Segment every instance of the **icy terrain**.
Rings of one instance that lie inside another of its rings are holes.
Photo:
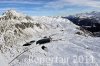
[[[98,66],[100,65],[99,61],[100,63],[100,38],[96,37],[92,37],[90,36],[86,33],[84,33],[84,31],[79,30],[79,26],[77,26],[71,22],[67,19],[64,19],[60,17],[44,17],[46,16],[38,17],[36,16],[32,17],[15,12],[17,11],[11,10],[9,10],[3,14],[0,18],[0,51],[1,49],[0,58],[0,66],[7,66],[7,65],[12,66]],[[52,39],[49,43],[41,44],[42,45],[36,44],[36,41],[37,41],[44,38],[45,37],[51,37]],[[26,43],[31,41],[35,41],[34,43],[33,43],[29,46],[22,46]],[[47,47],[44,49],[40,48],[43,46]],[[79,32],[81,34],[76,34]],[[6,63],[4,63],[5,61]],[[7,64],[5,65],[3,64]]]

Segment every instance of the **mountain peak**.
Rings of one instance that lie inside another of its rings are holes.
[[[2,14],[4,15],[2,16],[20,16],[21,14],[14,10],[8,10]]]
[[[93,11],[90,13],[99,13],[97,11]]]
[[[0,20],[11,20],[11,19],[15,20],[19,20],[26,19],[25,17],[27,16],[23,14],[14,10],[8,10],[1,15],[4,15],[0,17]]]

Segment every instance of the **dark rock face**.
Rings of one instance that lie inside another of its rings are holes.
[[[49,38],[43,38],[45,39],[41,39],[36,42],[36,44],[41,44],[39,45],[43,44],[48,43],[52,40]]]
[[[100,32],[100,25],[99,21],[94,18],[85,18],[73,17],[64,17],[62,18],[66,18],[73,22],[75,24],[93,33],[94,32]]]

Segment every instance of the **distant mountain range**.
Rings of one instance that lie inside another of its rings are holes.
[[[92,11],[94,12],[86,13],[82,13],[74,15],[66,16],[68,17],[64,17],[62,18],[66,18],[73,22],[75,24],[82,27],[83,28],[93,33],[95,33],[100,32],[100,12]]]

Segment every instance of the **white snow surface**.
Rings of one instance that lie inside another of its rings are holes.
[[[100,38],[98,37],[94,37],[88,36],[87,33],[85,37],[83,32],[78,29],[79,27],[75,25],[67,19],[64,19],[60,17],[44,17],[46,16],[38,17],[37,16],[29,17],[32,19],[28,19],[24,18],[27,16],[21,14],[21,16],[17,13],[16,14],[13,15],[13,13],[11,19],[4,19],[4,16],[1,17],[0,26],[0,51],[1,49],[0,58],[0,66],[37,66],[99,66],[100,64]],[[50,43],[48,43],[40,45],[36,45],[36,42],[31,45],[26,47],[22,45],[25,44],[27,42],[34,40],[36,41],[46,36],[48,37],[51,36],[52,40]],[[48,48],[45,50],[41,49],[41,46],[45,46]],[[77,32],[81,32],[82,34],[83,35],[79,35],[75,33]],[[19,26],[15,27],[16,23],[18,25],[24,26],[24,28]],[[17,19],[17,17],[21,17],[23,20]],[[16,15],[16,19],[12,17]],[[15,13],[15,11],[10,11],[10,13],[14,12]],[[6,14],[7,17],[10,15]],[[29,25],[32,24],[33,26]],[[22,24],[25,23],[24,25]],[[27,26],[26,24],[27,22]],[[29,23],[31,24],[28,24]],[[29,51],[26,51],[27,50]],[[24,52],[25,51],[27,52]],[[18,14],[18,16],[17,15]]]

